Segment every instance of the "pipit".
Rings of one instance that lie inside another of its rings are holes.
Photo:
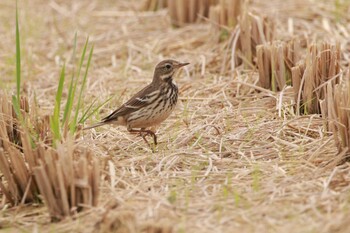
[[[176,107],[178,96],[178,87],[173,81],[174,74],[182,67],[187,65],[190,63],[183,63],[173,60],[162,60],[156,67],[154,71],[153,80],[151,83],[137,93],[129,100],[116,110],[106,117],[100,122],[84,129],[89,129],[108,124],[112,124],[126,126],[128,131],[131,133],[139,133],[148,145],[149,144],[146,138],[147,135],[151,135],[154,140],[154,144],[157,145],[157,136],[153,131],[147,128],[159,124],[169,117],[169,116]]]

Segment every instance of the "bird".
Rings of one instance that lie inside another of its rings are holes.
[[[160,62],[155,66],[152,82],[134,95],[117,109],[107,116],[103,118],[100,122],[94,125],[84,128],[86,130],[108,124],[112,124],[116,125],[125,126],[130,133],[135,133],[140,135],[148,145],[150,145],[145,137],[149,135],[153,137],[154,143],[157,146],[157,137],[155,133],[148,128],[159,124],[168,118],[175,108],[178,100],[178,88],[173,79],[175,74],[180,68],[190,64],[186,62],[183,63],[172,59],[168,59]]]

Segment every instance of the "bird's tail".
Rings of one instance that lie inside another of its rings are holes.
[[[83,130],[86,130],[101,126],[106,124],[106,122],[100,122],[98,123],[97,123],[93,125],[83,128]]]

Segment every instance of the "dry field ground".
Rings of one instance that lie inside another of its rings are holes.
[[[350,232],[350,164],[346,162],[336,167],[338,151],[331,132],[327,131],[324,120],[318,115],[296,115],[291,105],[292,95],[287,91],[277,93],[257,86],[258,74],[256,67],[240,66],[232,69],[228,60],[231,53],[229,34],[219,42],[210,20],[177,28],[172,26],[166,9],[153,12],[139,11],[142,1],[112,0],[75,1],[61,0],[19,0],[18,5],[21,36],[23,92],[31,99],[36,98],[42,112],[51,113],[53,109],[62,60],[70,60],[75,31],[78,39],[77,47],[80,52],[87,36],[95,46],[83,101],[86,106],[94,100],[101,103],[112,96],[114,97],[87,121],[86,125],[93,124],[118,106],[151,80],[154,67],[160,60],[169,58],[192,63],[175,78],[180,90],[181,102],[173,115],[157,129],[159,145],[153,152],[141,138],[128,133],[125,128],[105,126],[81,133],[77,143],[91,149],[100,163],[101,173],[99,204],[72,218],[67,218],[59,222],[51,222],[45,204],[32,204],[9,207],[3,204],[0,214],[0,232],[11,232],[187,232]],[[318,41],[339,42],[343,53],[341,62],[343,70],[348,66],[350,51],[349,1],[284,0],[258,1],[252,0],[249,4],[250,9],[262,15],[268,15],[275,23],[275,39],[285,41],[296,36],[303,37],[307,42]],[[15,5],[13,0],[1,0],[0,5],[0,88],[10,92],[15,90]],[[65,97],[67,93],[66,87],[63,92]]]

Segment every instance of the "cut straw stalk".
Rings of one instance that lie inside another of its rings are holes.
[[[237,25],[238,19],[242,10],[242,8],[243,0],[220,0],[220,3],[214,6],[210,6],[209,13],[209,19],[212,23],[212,25],[215,31],[220,31],[223,25],[224,26],[232,28],[233,28]]]
[[[209,10],[210,6],[218,3],[218,0],[178,0],[176,1],[172,0],[168,0],[168,4],[167,2],[169,12],[173,25],[178,26],[183,26],[190,23],[194,23],[200,20],[201,18],[210,16],[209,15]]]
[[[0,169],[2,173],[3,176],[8,183],[8,185],[4,184],[2,180],[0,181],[1,189],[5,195],[8,201],[13,205],[17,205],[21,199],[24,190],[20,190],[23,183],[21,180],[15,180],[15,178],[12,173],[12,171],[10,168],[10,164],[7,157],[5,156],[5,152],[1,147],[0,149]],[[17,158],[19,159],[19,163],[21,162],[21,158]]]
[[[345,75],[340,74],[340,78],[339,84],[335,84],[335,82],[328,82],[325,88],[325,99],[320,101],[320,105],[321,111],[323,117],[328,120],[328,129],[332,132],[339,154],[343,153],[343,156],[339,162],[344,161],[345,158],[349,159],[350,151],[350,90],[350,70],[349,68]]]
[[[146,0],[142,10],[156,10],[167,7],[172,21],[173,25],[178,26],[183,26],[190,23],[194,23],[199,21],[202,17],[208,17],[216,26],[220,25],[233,27],[236,25],[238,17],[241,11],[241,7],[243,0],[176,0],[178,1],[170,0]]]
[[[142,5],[142,10],[147,11],[156,11],[160,9],[166,8],[168,4],[167,3],[168,0],[146,0],[144,3],[143,7]]]
[[[36,166],[33,170],[35,178],[38,184],[39,190],[43,198],[49,209],[50,215],[53,220],[59,220],[76,212],[82,210],[87,206],[97,206],[98,194],[99,174],[98,163],[96,159],[94,159],[91,153],[87,151],[83,152],[76,148],[72,142],[68,142],[66,143],[57,145],[57,151],[53,150],[47,151],[44,159],[40,161],[39,166]],[[79,153],[79,159],[74,159],[77,155]]]
[[[48,207],[50,215],[53,220],[61,219],[83,209],[83,207],[90,206],[96,206],[99,192],[99,169],[98,164],[90,152],[79,148],[76,146],[72,137],[66,138],[63,142],[57,143],[57,149],[52,148],[50,144],[45,144],[45,140],[41,138],[52,137],[48,118],[44,116],[44,120],[39,120],[33,123],[30,117],[28,103],[23,100],[21,106],[22,116],[25,122],[29,125],[33,125],[33,129],[38,129],[38,139],[33,141],[27,126],[18,124],[17,114],[15,114],[11,103],[6,95],[0,94],[1,103],[0,114],[0,170],[3,175],[4,180],[0,180],[0,187],[6,198],[12,205],[16,205],[20,203],[34,201],[40,194],[43,198],[45,203]],[[15,133],[20,136],[14,137]],[[39,129],[41,127],[46,129]]]
[[[26,162],[19,149],[18,149],[23,143],[16,113],[11,102],[7,96],[3,94],[0,94],[1,107],[0,112],[0,169],[7,183],[1,181],[1,188],[12,205],[16,205],[22,202],[30,202],[34,200],[35,194],[35,189],[29,181],[31,180],[30,171],[27,166]],[[25,97],[20,97],[20,108],[21,116],[26,116],[29,110],[28,103]],[[30,187],[30,193],[26,190]]]
[[[298,90],[295,101],[297,103],[296,110],[296,114],[321,114],[321,109],[320,102],[326,98],[326,89],[327,83],[334,85],[339,82],[340,72],[340,44],[332,45],[326,42],[321,44],[312,44],[309,48],[303,64],[293,68],[292,74],[293,86],[294,90]]]
[[[274,22],[267,17],[254,14],[246,11],[241,15],[239,23],[239,36],[236,51],[236,55],[238,56],[236,60],[238,64],[244,63],[246,66],[253,67],[255,66],[257,53],[257,46],[262,44],[266,44],[273,41],[275,34],[275,29]]]
[[[261,16],[256,15],[246,11],[240,15],[239,19],[239,23],[237,27],[233,30],[230,37],[231,39],[227,43],[227,47],[229,51],[230,49],[230,54],[226,57],[224,59],[223,65],[221,69],[222,74],[226,72],[226,67],[230,66],[232,71],[238,66],[243,63],[246,68],[255,69],[257,61],[257,46],[263,44],[271,43],[275,35],[275,29],[274,22],[267,17]],[[264,65],[270,65],[269,63]]]
[[[326,83],[328,82],[332,85],[336,84],[339,80],[340,68],[339,64],[340,58],[340,48],[339,44],[333,45],[326,43],[318,45],[314,44],[309,47],[308,52],[305,59],[302,59],[301,47],[301,42],[294,39],[288,43],[280,42],[275,42],[271,44],[266,44],[257,46],[257,61],[259,72],[259,86],[276,91],[281,91],[287,85],[293,85],[294,97],[296,105],[296,112],[298,115],[303,114],[317,114],[321,113],[320,101],[323,101],[326,97]]]
[[[257,46],[257,63],[259,74],[259,85],[264,88],[273,90],[274,91],[281,91],[287,85],[292,85],[292,69],[301,59],[301,55],[300,42],[294,39],[287,43],[278,41],[270,43]]]

